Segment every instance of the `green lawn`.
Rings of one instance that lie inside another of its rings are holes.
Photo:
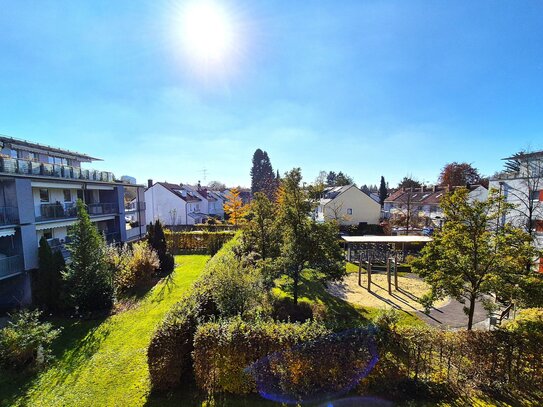
[[[146,404],[149,393],[149,382],[146,358],[146,350],[153,331],[164,315],[191,285],[200,274],[209,256],[202,255],[176,256],[177,267],[172,275],[160,282],[132,309],[104,319],[91,321],[55,320],[55,324],[64,326],[63,332],[56,344],[57,361],[47,370],[36,375],[8,374],[0,371],[0,406],[19,405],[40,406],[138,406]]]
[[[346,329],[351,327],[364,325],[371,321],[380,311],[378,308],[364,307],[354,305],[332,295],[326,291],[324,285],[313,277],[310,272],[303,272],[299,288],[299,299],[307,301],[311,303],[321,303],[326,309],[329,319],[335,321],[338,329]],[[292,297],[292,288],[289,279],[283,277],[277,281],[277,286],[274,290],[274,294],[281,296],[287,296]],[[404,311],[400,311],[400,318],[399,325],[422,325],[424,322],[409,312]],[[357,272],[359,267],[351,263],[347,263],[347,273]]]

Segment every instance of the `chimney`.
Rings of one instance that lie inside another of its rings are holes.
[[[151,188],[153,185],[153,181],[152,179],[148,179],[148,188]]]

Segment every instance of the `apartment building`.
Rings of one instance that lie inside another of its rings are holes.
[[[508,222],[527,231],[532,235],[534,244],[539,249],[543,249],[543,151],[527,153],[519,153],[503,159],[506,163],[506,169],[502,172],[496,174],[491,178],[489,186],[498,190],[514,207],[503,221]],[[539,271],[543,273],[543,257],[539,261]]]
[[[38,268],[38,245],[41,237],[45,237],[53,249],[67,253],[64,246],[68,239],[69,228],[76,222],[76,202],[79,198],[85,203],[92,221],[103,234],[108,242],[126,242],[140,239],[145,233],[145,210],[143,186],[117,181],[111,172],[83,169],[82,164],[100,160],[89,155],[9,137],[0,136],[0,308],[29,303],[31,298],[31,270]],[[129,214],[136,220],[128,223],[125,219]],[[131,201],[125,203],[127,193],[132,196]]]

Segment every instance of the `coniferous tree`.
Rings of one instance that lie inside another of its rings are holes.
[[[169,272],[173,271],[175,263],[173,255],[168,251],[167,244],[162,224],[161,224],[160,220],[156,219],[155,224],[151,223],[148,228],[147,235],[147,239],[149,244],[157,253],[159,258],[160,264],[160,270],[163,272]]]
[[[78,200],[76,205],[78,220],[72,227],[69,235],[70,242],[67,247],[71,254],[71,261],[63,275],[65,282],[65,288],[69,303],[73,307],[85,312],[105,309],[112,306],[114,290],[113,285],[113,279],[107,265],[105,254],[106,245],[103,237],[92,222],[82,201]]]
[[[379,189],[379,199],[381,207],[383,207],[385,199],[388,197],[388,190],[386,185],[384,176],[381,176],[380,184]]]
[[[39,243],[38,255],[39,263],[39,268],[33,276],[33,286],[34,302],[41,307],[48,310],[57,310],[62,308],[62,271],[65,265],[61,252],[53,252],[46,239],[42,237]]]
[[[251,192],[253,195],[257,192],[262,192],[266,194],[270,200],[274,200],[276,195],[277,181],[267,152],[260,149],[257,149],[253,155],[251,173]]]

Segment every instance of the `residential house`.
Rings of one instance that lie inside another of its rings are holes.
[[[423,227],[440,227],[443,221],[443,212],[440,206],[441,200],[445,194],[449,192],[451,188],[444,186],[423,186],[419,188],[401,188],[392,193],[389,197],[385,199],[384,204],[382,218],[393,220],[405,219],[409,213],[410,221],[409,227],[415,229],[419,229]],[[483,185],[469,185],[469,198],[473,200],[486,200],[488,191]]]
[[[116,180],[112,173],[82,168],[81,164],[100,160],[89,155],[0,135],[0,308],[29,303],[31,299],[30,270],[38,268],[38,246],[40,238],[44,236],[53,248],[67,254],[64,245],[67,241],[70,227],[76,222],[76,200],[81,199],[85,203],[91,219],[109,242],[123,242],[140,239],[146,228],[131,228],[125,221],[125,188],[129,186]],[[143,186],[132,185],[135,201],[133,212],[145,226],[143,195]]]
[[[192,225],[201,223],[208,216],[203,210],[207,204],[201,195],[196,192],[193,188],[187,185],[164,182],[155,182],[148,180],[148,187],[145,191],[146,209],[146,218],[149,222],[159,220],[164,224],[169,226],[178,225]]]
[[[543,249],[543,150],[538,152],[519,154],[504,159],[510,164],[506,171],[497,174],[490,179],[489,188],[494,188],[500,191],[509,203],[513,204],[513,210],[508,214],[507,218],[502,220],[504,222],[510,222],[515,225],[531,232],[535,244],[538,249]],[[543,257],[539,261],[539,271],[543,273]]]
[[[375,224],[379,224],[381,205],[367,194],[362,191],[353,184],[350,185],[325,188],[322,196],[315,211],[315,216],[317,221],[335,220],[344,225],[357,225],[361,223]]]

